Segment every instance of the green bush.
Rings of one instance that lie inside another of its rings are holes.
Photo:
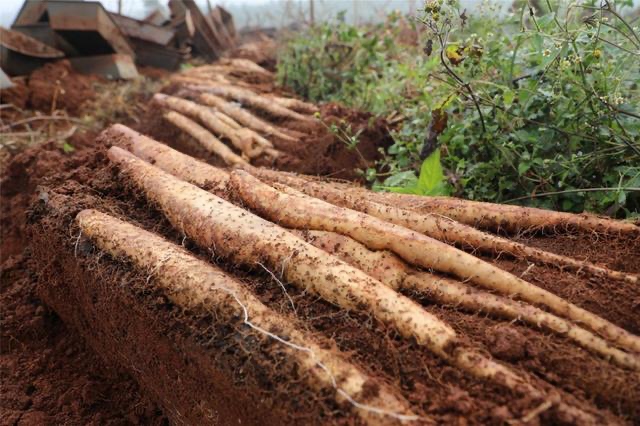
[[[465,198],[496,202],[512,202],[571,211],[589,210],[623,217],[637,214],[640,206],[640,33],[623,15],[625,3],[546,4],[537,12],[526,4],[511,13],[500,13],[495,6],[485,5],[478,15],[468,16],[452,1],[428,0],[418,22],[423,38],[418,46],[401,43],[401,36],[412,24],[393,14],[385,24],[357,29],[339,21],[325,24],[290,41],[278,62],[281,82],[314,101],[337,101],[399,122],[392,134],[395,140],[376,169],[365,172],[375,188],[432,195],[451,192]],[[446,184],[418,186],[424,175],[437,176],[435,157],[441,155],[446,174]]]

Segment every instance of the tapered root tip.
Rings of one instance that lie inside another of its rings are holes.
[[[116,146],[112,146],[108,151],[107,155],[110,160],[115,163],[120,163],[126,160],[134,159],[138,158],[129,152],[123,149]]]
[[[81,211],[76,215],[76,221],[77,223],[81,223],[85,222],[93,217],[94,217],[99,213],[97,210],[91,209],[85,209]]]

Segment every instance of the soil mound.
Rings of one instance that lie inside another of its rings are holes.
[[[92,87],[92,82],[101,81],[99,77],[83,75],[78,73],[73,70],[68,60],[62,60],[52,63],[48,63],[36,70],[30,75],[28,85],[30,93],[30,105],[34,109],[46,112],[62,109],[73,115],[80,111],[83,103],[94,98],[95,93]]]

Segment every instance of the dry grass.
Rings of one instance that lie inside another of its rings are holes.
[[[46,113],[31,109],[21,109],[11,104],[0,104],[0,170],[4,170],[13,156],[31,146],[52,142],[59,144],[61,150],[67,153],[75,152],[74,141],[92,137],[108,125],[117,122],[134,124],[144,115],[148,99],[166,83],[163,79],[155,80],[142,76],[134,80],[126,81],[113,81],[94,84],[95,97],[84,104],[78,116],[70,116],[66,110],[56,109]]]

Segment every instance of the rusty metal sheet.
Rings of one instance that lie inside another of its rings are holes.
[[[110,15],[99,2],[54,1],[56,2],[47,2],[47,10],[49,18],[49,25],[82,54],[92,54],[121,53],[136,56],[124,35]]]
[[[88,74],[100,75],[110,79],[135,79],[139,74],[131,56],[124,54],[108,54],[106,55],[86,56],[82,57],[70,58],[71,65],[77,71],[81,73]]]
[[[215,16],[222,24],[228,35],[234,43],[237,35],[233,18],[233,15],[221,6],[217,5],[212,11],[212,16]]]
[[[139,39],[132,39],[132,43],[136,51],[136,57],[135,61],[137,65],[148,66],[165,69],[170,71],[174,71],[178,69],[183,59],[182,53],[177,50]]]
[[[51,59],[57,58],[61,58],[65,56],[63,52],[26,35],[16,31],[9,30],[3,27],[0,27],[0,45],[1,45],[8,49],[22,54],[28,56]]]
[[[82,0],[25,0],[12,25],[12,26],[27,25],[32,25],[37,23],[48,22],[47,3],[59,1],[84,1]]]
[[[168,19],[160,9],[156,9],[143,19],[143,21],[149,24],[160,26],[162,26]]]
[[[7,74],[11,76],[28,75],[34,70],[42,66],[46,63],[52,60],[52,59],[39,58],[22,54],[9,49],[1,45],[0,46],[0,66]]]
[[[112,13],[111,16],[124,34],[131,38],[135,38],[155,43],[160,45],[165,46],[172,40],[175,35],[175,30],[169,28],[165,28],[154,25],[129,17]]]
[[[220,57],[224,49],[223,44],[219,39],[218,35],[197,6],[194,0],[177,0],[176,3],[181,3],[190,12],[195,30],[193,37],[193,45],[197,53],[205,57],[210,60],[215,60]]]
[[[46,11],[46,1],[24,1],[24,2],[14,21],[13,26],[18,25],[29,25],[34,24],[40,21],[43,17]]]
[[[62,51],[68,56],[77,56],[78,54],[77,50],[53,30],[49,27],[48,23],[35,23],[37,24],[15,26],[11,28],[13,30],[34,38],[45,44],[56,48]]]

